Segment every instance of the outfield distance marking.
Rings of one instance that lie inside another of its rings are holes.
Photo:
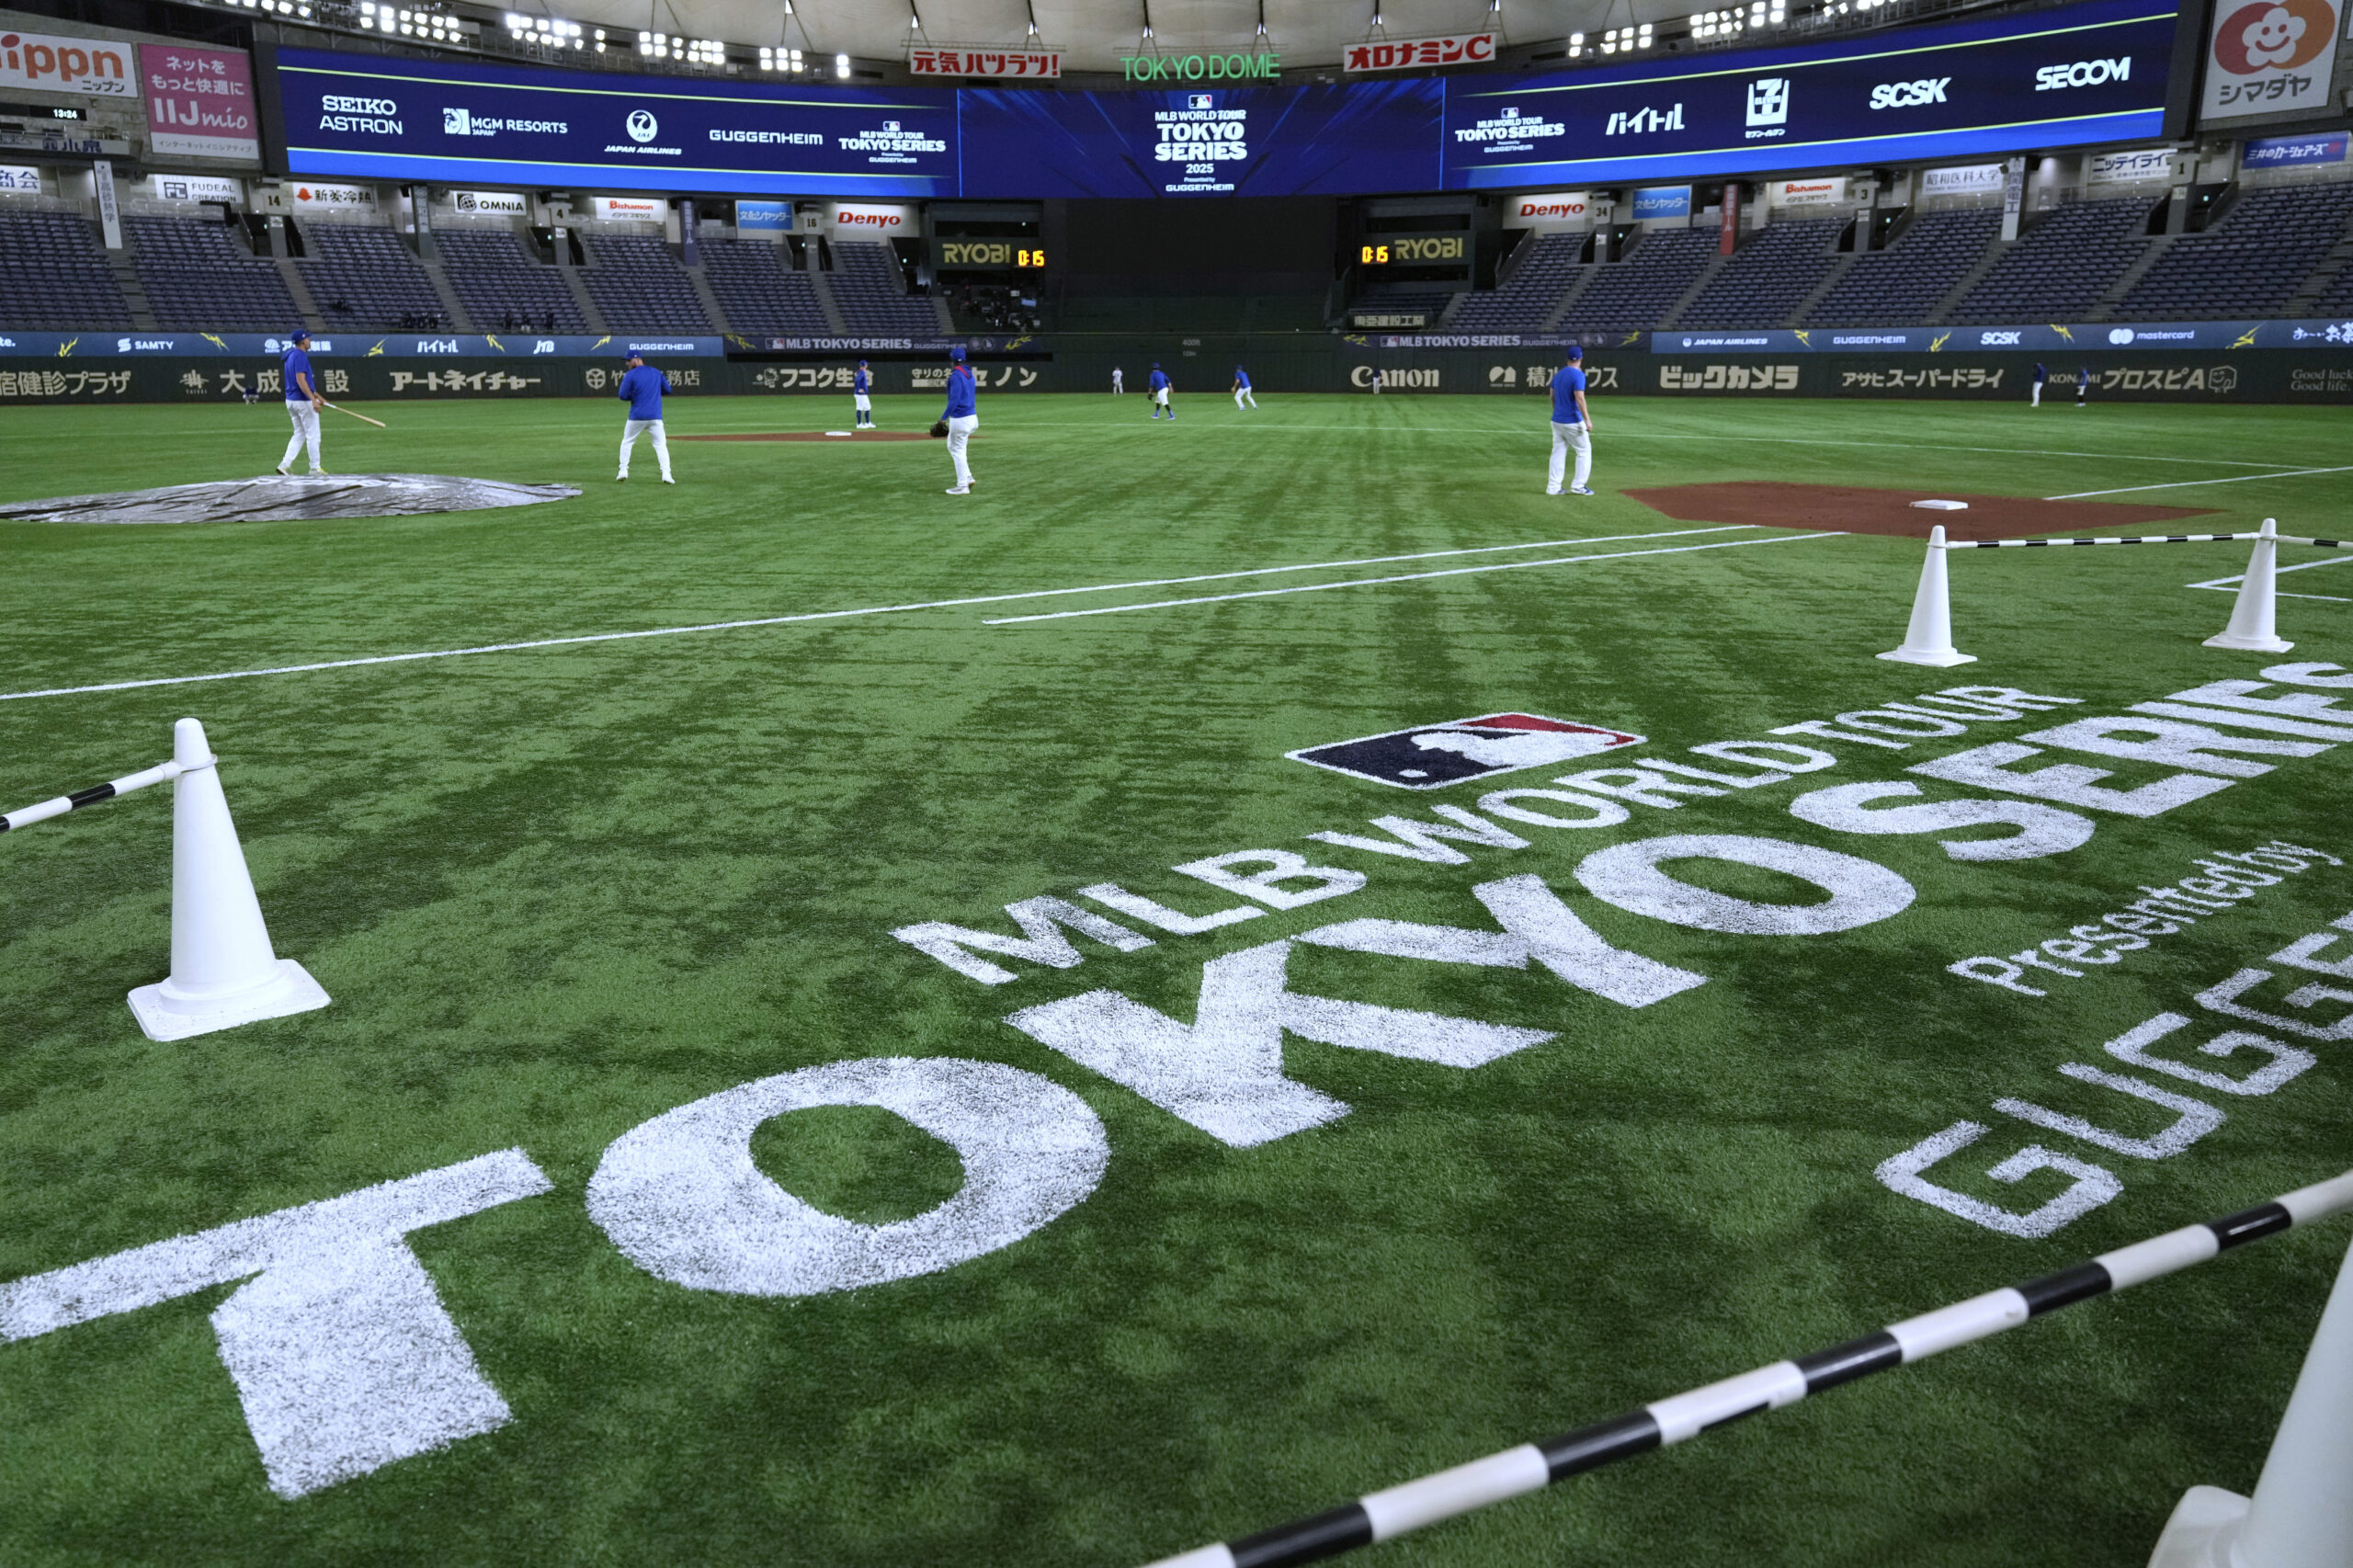
[[[966,597],[627,631],[589,634],[169,677],[162,677],[0,694],[0,701],[111,691],[420,661],[460,656],[801,623],[892,613],[999,603],[1341,567],[1660,537],[1677,537],[1749,529],[1753,525],[1723,526],[1440,551],[1052,589]]]
[[[989,619],[983,625],[1010,625],[1154,608],[1189,606],[1357,586],[1391,585],[1496,571],[1550,566],[1583,562],[1677,553],[1748,545],[1761,545],[1846,537],[1839,531],[1735,541],[1477,566],[1371,579],[1353,579],[1281,588],[1161,601],[1154,601],[1090,609]]]

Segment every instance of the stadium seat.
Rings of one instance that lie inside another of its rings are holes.
[[[138,274],[159,326],[168,329],[259,332],[284,332],[301,319],[295,301],[275,263],[244,251],[221,222],[134,215],[122,221],[133,245]]]
[[[1688,328],[1760,328],[1783,326],[1805,297],[1820,284],[1834,257],[1832,248],[1847,222],[1839,218],[1775,222],[1750,238],[1684,312],[1679,325]]]
[[[888,244],[856,241],[831,245],[834,269],[827,285],[846,323],[854,332],[936,336],[939,330],[938,315],[929,299],[908,297],[895,254]]]
[[[1560,324],[1564,331],[1606,330],[1631,331],[1655,328],[1680,296],[1688,290],[1718,250],[1719,235],[1715,230],[1682,229],[1647,233],[1622,261],[1608,265],[1571,307]]]
[[[527,256],[516,233],[499,230],[439,229],[435,235],[447,278],[479,331],[529,330],[584,333],[589,326],[574,298],[556,270]]]
[[[324,324],[329,330],[383,331],[404,325],[449,325],[448,312],[426,274],[402,240],[389,228],[344,224],[311,223],[301,231],[309,256],[298,265]]]
[[[2066,205],[2047,214],[2007,250],[1953,312],[1951,321],[1961,324],[2081,321],[2143,253],[2148,242],[2143,228],[2152,203],[2143,197]]]
[[[1519,257],[1507,280],[1493,290],[1472,294],[1458,310],[1450,324],[1455,328],[1471,331],[1536,330],[1548,319],[1576,276],[1579,257],[1587,236],[1583,233],[1538,234],[1526,241],[1527,254]]]
[[[0,326],[27,330],[120,329],[132,325],[131,312],[91,223],[77,214],[48,211],[0,212]]]
[[[714,239],[701,242],[701,259],[707,281],[733,329],[742,333],[777,332],[824,334],[828,325],[808,274],[790,269],[784,248],[770,240]]]
[[[2353,211],[2353,186],[2334,184],[2256,189],[2245,192],[2211,232],[2177,238],[2127,294],[2115,312],[2119,319],[2245,319],[2275,314],[2286,304],[2341,236],[2348,211]]]
[[[716,331],[687,276],[662,239],[642,235],[598,235],[586,245],[590,264],[582,276],[609,330],[618,332],[663,332],[707,334]]]
[[[1849,269],[1808,314],[1806,325],[1853,326],[1910,324],[1923,320],[1979,261],[1998,233],[2000,215],[1996,209],[1984,208],[1916,214],[1889,249],[1858,255]]]

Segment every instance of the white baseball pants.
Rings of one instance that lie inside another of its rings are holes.
[[[1591,448],[1589,433],[1585,425],[1554,423],[1552,426],[1552,443],[1548,473],[1547,494],[1558,494],[1562,492],[1563,472],[1567,452],[1574,450],[1575,454],[1573,485],[1579,488],[1586,486],[1591,468]]]
[[[2039,407],[2044,383],[2039,381],[2033,383],[2030,407]]]
[[[1246,399],[1248,407],[1255,409],[1256,405],[1250,388],[1245,387],[1235,391],[1234,397],[1238,408],[1244,407]]]
[[[279,466],[289,469],[306,448],[310,470],[314,472],[321,470],[321,440],[318,411],[308,402],[289,401],[286,405],[292,424],[292,434]]]
[[[976,415],[964,415],[949,418],[947,445],[954,465],[957,489],[968,489],[972,483],[972,475],[967,458],[967,445],[972,432],[976,429],[979,422]]]
[[[629,472],[631,450],[641,435],[649,435],[664,480],[672,478],[670,457],[667,450],[665,423],[659,419],[646,421],[628,418],[625,423],[619,456],[619,474],[625,479]]]

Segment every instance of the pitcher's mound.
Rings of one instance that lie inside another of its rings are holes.
[[[2091,501],[2057,501],[1935,491],[1895,490],[1769,482],[1736,482],[1628,490],[1623,493],[1677,520],[1927,538],[1931,528],[1941,524],[1951,540],[1995,540],[2138,526],[2209,514],[2213,510]],[[1965,501],[1966,510],[1918,510],[1914,504],[1929,500]]]

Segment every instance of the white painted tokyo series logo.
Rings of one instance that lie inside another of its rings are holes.
[[[1290,752],[1287,757],[1354,777],[1407,789],[1428,790],[1530,767],[1544,767],[1642,743],[1646,737],[1612,729],[1518,712],[1505,712],[1404,729]]]

